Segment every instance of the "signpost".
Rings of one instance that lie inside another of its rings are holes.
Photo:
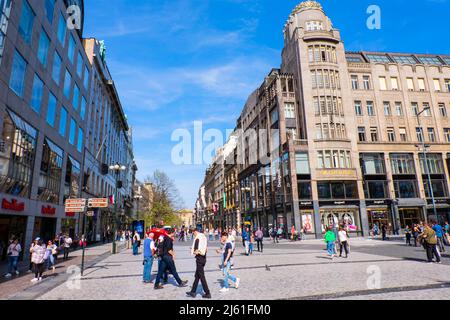
[[[109,202],[107,198],[90,198],[92,199],[88,199],[88,207],[91,208],[108,208],[109,204]]]
[[[80,199],[67,199],[65,203],[65,212],[68,213],[84,213],[83,218],[83,234],[81,239],[82,247],[82,257],[81,272],[81,276],[83,276],[84,269],[85,251],[85,231],[86,219],[85,221],[86,215],[85,211],[86,209],[86,199],[82,198]]]

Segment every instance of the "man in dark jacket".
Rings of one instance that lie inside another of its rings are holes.
[[[423,240],[424,244],[425,249],[426,248],[428,263],[432,263],[433,261],[433,255],[435,256],[436,260],[437,263],[441,263],[440,255],[437,249],[437,239],[435,231],[426,223],[424,225],[424,229],[423,233],[419,236]]]

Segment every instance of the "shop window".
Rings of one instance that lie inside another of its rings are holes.
[[[365,198],[368,199],[382,199],[389,198],[388,192],[387,181],[365,181],[364,186]]]
[[[415,174],[415,168],[413,156],[410,154],[391,154],[390,157],[391,157],[391,161],[392,171],[394,175],[407,174]]]
[[[68,156],[66,168],[65,178],[65,182],[64,201],[68,198],[73,197],[78,197],[80,189],[80,181],[81,167],[79,162],[74,159],[70,156]]]
[[[0,143],[0,192],[22,197],[29,197],[31,188],[33,169],[36,151],[36,147],[37,131],[21,118],[11,111],[6,110],[4,114],[4,118],[2,135]]]
[[[345,181],[343,182],[318,182],[317,186],[318,188],[319,199],[339,199],[337,200],[346,199],[357,199],[358,197],[357,186],[356,182],[352,181]]]
[[[385,174],[385,170],[384,159],[383,154],[361,154],[362,167],[364,175],[372,175]]]
[[[38,197],[39,200],[52,203],[59,204],[60,195],[59,197],[61,181],[63,157],[63,150],[47,138],[45,138],[43,146],[39,180]]]
[[[427,154],[426,156],[427,160],[427,164],[426,166],[425,160],[425,156],[423,153],[419,154],[420,163],[422,174],[424,175],[428,174],[428,170],[430,174],[445,174],[444,170],[442,156],[439,154]]]
[[[433,190],[433,194],[435,198],[444,198],[448,195],[446,183],[444,179],[433,179],[432,178],[431,183]],[[427,179],[424,179],[423,182],[426,198],[431,198],[431,191],[429,187],[429,183]]]

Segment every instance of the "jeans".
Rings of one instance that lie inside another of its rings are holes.
[[[150,282],[151,280],[151,276],[153,261],[154,260],[153,257],[145,257],[144,260],[143,280],[145,282]]]
[[[439,248],[439,249],[441,252],[445,252],[445,249],[443,237],[437,237],[437,244]]]
[[[228,289],[229,288],[229,284],[228,282],[229,278],[232,282],[236,283],[237,280],[236,277],[230,274],[231,263],[232,262],[228,261],[226,266],[224,272],[225,273],[223,286]]]
[[[245,240],[244,242],[245,248],[245,252],[247,256],[249,253],[249,244],[250,244],[248,240]]]
[[[47,264],[47,268],[50,268],[55,266],[55,257],[53,255],[49,255],[49,258],[46,260]]]
[[[172,274],[179,285],[181,285],[182,281],[179,276],[177,272],[173,258],[170,256],[164,256],[161,261],[159,266],[158,273],[155,283],[155,287],[157,287],[160,283],[166,271],[166,269],[169,269],[171,274]]]
[[[17,265],[19,257],[20,256],[8,256],[8,273],[11,274],[15,271],[17,271]]]
[[[136,240],[133,244],[133,255],[138,255],[139,251],[138,243]]]
[[[335,249],[335,243],[330,241],[328,242],[327,243],[327,251],[329,255],[333,255],[336,254]]]
[[[253,247],[254,247],[253,243],[249,243],[249,253],[252,254],[253,252]]]

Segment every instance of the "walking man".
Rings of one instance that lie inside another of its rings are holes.
[[[201,282],[204,293],[205,294],[201,296],[205,299],[211,299],[211,295],[206,279],[205,275],[204,270],[206,264],[207,244],[207,237],[196,228],[193,232],[194,237],[194,242],[191,250],[191,254],[195,256],[196,262],[196,266],[195,279],[191,291],[187,292],[187,296],[194,298],[196,297],[199,280]]]
[[[245,252],[246,256],[249,256],[249,251],[250,237],[250,233],[249,228],[246,228],[243,233],[242,236],[245,248]]]
[[[72,238],[68,235],[67,234],[64,238],[64,260],[68,260],[70,249],[71,246],[73,242]]]
[[[223,232],[221,238],[221,242],[223,245],[223,265],[224,275],[223,287],[220,291],[221,293],[225,293],[229,291],[229,285],[228,281],[229,279],[233,282],[235,283],[235,288],[238,289],[239,287],[240,279],[235,277],[230,274],[231,264],[230,258],[231,260],[233,253],[233,246],[231,242],[228,238],[228,234],[225,232]]]
[[[428,263],[432,263],[433,261],[433,255],[435,256],[436,260],[437,263],[441,263],[440,255],[438,251],[436,246],[437,244],[436,232],[426,223],[424,225],[424,229],[423,233],[419,236],[423,241],[427,254]]]
[[[153,257],[155,253],[156,249],[154,239],[154,235],[155,234],[151,233],[150,234],[146,234],[146,237],[144,241],[143,252],[144,260],[143,281],[145,283],[151,283],[151,274],[153,263],[154,258]]]
[[[258,252],[263,252],[263,233],[260,227],[256,232],[255,235],[255,239],[257,243],[257,246]]]
[[[442,227],[442,226],[437,223],[434,223],[432,229],[435,231],[437,239],[437,244],[440,251],[441,252],[445,252],[444,239],[443,240],[444,235],[444,231]]]
[[[174,260],[175,258],[175,253],[173,249],[173,240],[175,236],[175,232],[174,229],[171,229],[168,236],[165,236],[163,242],[163,247],[162,258],[161,263],[155,283],[155,290],[162,289],[164,288],[160,283],[166,269],[167,267],[170,271],[170,272],[174,277],[180,287],[186,287],[188,282],[187,280],[185,281],[181,280],[177,272]]]

